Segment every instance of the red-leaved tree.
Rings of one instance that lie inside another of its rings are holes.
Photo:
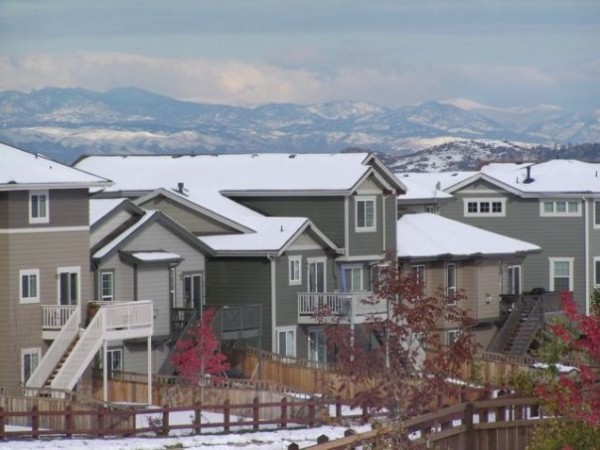
[[[373,296],[364,302],[385,307],[386,313],[370,316],[359,324],[350,325],[348,318],[324,309],[317,314],[317,319],[323,324],[328,352],[336,363],[332,366],[341,376],[354,386],[353,406],[366,408],[370,410],[386,410],[398,421],[435,407],[442,396],[456,396],[462,385],[457,380],[463,364],[471,360],[478,347],[469,329],[473,321],[461,306],[461,295],[454,294],[450,299],[442,289],[434,296],[423,296],[423,287],[414,276],[400,273],[393,255],[379,270],[377,285]],[[452,328],[462,330],[454,341],[446,345],[441,329],[450,324]],[[339,387],[340,392],[349,386],[345,384]]]
[[[562,355],[558,354],[558,358],[568,356],[574,357],[579,361],[575,362],[577,370],[573,373],[555,371],[555,376],[552,380],[537,384],[534,391],[544,402],[562,416],[571,419],[584,422],[592,427],[600,427],[600,317],[592,315],[588,316],[577,312],[577,306],[570,293],[566,292],[561,294],[562,305],[567,321],[558,321],[550,325],[550,333],[558,342]]]
[[[185,336],[180,339],[176,345],[176,351],[172,357],[171,361],[178,374],[186,378],[196,381],[201,379],[205,375],[220,376],[230,367],[226,356],[218,352],[219,348],[218,341],[211,326],[211,322],[215,314],[215,309],[206,309],[201,318],[196,325],[189,328]]]

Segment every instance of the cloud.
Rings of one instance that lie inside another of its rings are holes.
[[[561,89],[565,98],[566,81],[571,80],[582,93],[595,78],[599,65],[591,63],[584,67],[591,74],[580,74],[575,70],[561,74],[552,74],[530,66],[467,64],[416,65],[381,68],[346,64],[329,67],[326,71],[320,69],[321,63],[311,66],[302,64],[306,59],[319,58],[308,52],[301,51],[291,55],[288,64],[258,63],[236,60],[162,58],[120,53],[69,53],[0,57],[0,90],[28,91],[49,86],[62,87],[79,87],[102,91],[121,86],[133,86],[184,100],[241,105],[254,105],[272,102],[312,103],[337,99],[365,100],[387,106],[394,107],[435,99],[458,97],[469,98],[493,105],[511,106],[553,102],[552,93]],[[596,103],[600,94],[597,89],[591,92]]]

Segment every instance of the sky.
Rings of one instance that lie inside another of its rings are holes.
[[[102,91],[121,86],[133,86],[183,100],[250,106],[273,102],[308,104],[341,99],[366,101],[393,108],[416,104],[429,100],[465,99],[501,108],[547,104],[574,109],[600,108],[600,0],[169,0],[0,0],[0,90],[29,91],[46,87],[78,87]]]

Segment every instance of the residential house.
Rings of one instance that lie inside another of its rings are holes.
[[[399,266],[402,273],[413,275],[421,286],[424,297],[439,296],[455,303],[458,294],[460,306],[468,311],[474,322],[472,330],[477,341],[483,348],[487,348],[497,331],[501,316],[501,294],[514,294],[518,283],[518,273],[514,269],[521,266],[525,257],[542,251],[538,246],[491,232],[431,213],[411,213],[401,216],[397,223],[397,251]],[[445,335],[445,341],[450,342],[461,330],[452,323],[439,323],[440,328]]]
[[[388,252],[394,252],[396,244],[396,198],[405,188],[374,155],[364,154],[289,154],[85,157],[75,167],[109,177],[116,184],[102,196],[127,197],[143,208],[160,209],[193,233],[214,252],[206,262],[206,304],[224,307],[233,304],[262,304],[263,348],[318,360],[325,359],[322,329],[312,316],[317,306],[325,303],[337,311],[350,311],[353,321],[363,314],[360,300],[370,295],[371,268],[383,259]]]
[[[2,335],[0,375],[0,385],[24,384],[35,389],[47,385],[55,388],[72,389],[97,351],[111,338],[128,336],[129,327],[120,323],[113,313],[133,310],[141,321],[135,323],[141,327],[130,336],[144,337],[152,328],[151,305],[142,303],[138,305],[124,304],[110,311],[100,310],[94,320],[80,333],[86,304],[91,299],[92,283],[89,268],[89,249],[90,235],[88,213],[89,189],[102,189],[110,185],[109,180],[64,165],[38,154],[32,154],[0,143],[0,328]],[[57,363],[64,356],[68,356],[58,371]]]
[[[408,211],[431,204],[436,204],[440,215],[491,231],[533,243],[542,248],[542,252],[528,256],[519,269],[519,292],[543,289],[547,291],[571,291],[581,310],[589,314],[590,294],[600,283],[600,206],[600,164],[571,160],[552,160],[539,163],[494,163],[483,166],[479,172],[459,173],[427,174],[396,174],[409,188],[409,194],[414,185],[416,194],[411,198],[399,198],[400,208]]]

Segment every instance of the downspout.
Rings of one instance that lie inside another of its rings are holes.
[[[138,266],[139,265],[135,264],[133,266],[134,275],[133,273],[134,283],[134,291],[133,293],[134,301],[138,301]]]
[[[276,303],[276,257],[271,254],[267,254],[267,258],[270,262],[271,286],[271,333],[272,337],[271,352],[276,353],[277,351],[276,346],[277,342],[276,329],[276,316],[277,312]]]
[[[349,235],[350,231],[349,220],[350,222],[349,213],[349,198],[347,195],[344,199],[344,213],[345,219],[344,228],[344,234],[345,258],[348,258],[350,255],[350,246]]]
[[[584,238],[585,246],[585,310],[585,314],[588,315],[590,314],[590,262],[589,247],[590,233],[589,226],[590,228],[589,205],[589,198],[583,197],[582,199],[584,203],[585,213],[585,240]]]
[[[382,238],[383,244],[383,253],[385,254],[387,249],[386,246],[386,201],[388,196],[385,193],[382,197],[382,230],[383,234]]]

